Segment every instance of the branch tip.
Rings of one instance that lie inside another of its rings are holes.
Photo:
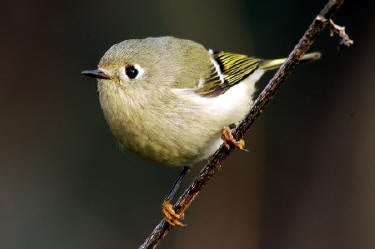
[[[350,46],[354,44],[354,41],[350,39],[350,38],[346,32],[345,27],[346,26],[340,26],[334,23],[335,22],[331,19],[329,19],[330,29],[330,35],[331,37],[335,35],[335,34],[338,35],[341,39],[339,43],[339,47],[342,46],[350,47]]]

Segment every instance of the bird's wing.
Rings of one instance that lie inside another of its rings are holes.
[[[204,81],[196,90],[197,93],[203,96],[212,97],[222,94],[231,87],[235,85],[241,81],[246,78],[258,68],[260,64],[263,60],[261,59],[246,56],[246,55],[237,54],[226,52],[221,51],[217,52],[210,50],[211,56],[211,63],[212,65],[210,74]]]

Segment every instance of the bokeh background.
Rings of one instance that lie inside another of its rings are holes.
[[[0,249],[62,249],[137,248],[161,218],[160,204],[181,169],[161,167],[120,149],[108,129],[99,106],[95,81],[79,75],[81,70],[94,68],[102,55],[112,44],[130,38],[169,35],[195,40],[210,48],[238,52],[265,58],[286,56],[326,1],[277,1],[231,0],[203,1],[199,0],[113,1],[86,0],[82,1],[6,1],[2,2],[0,51],[0,103],[1,113],[0,132]],[[334,20],[345,27],[356,45],[349,49],[337,50],[338,38],[329,38],[328,30],[320,36],[313,49],[323,52],[323,58],[317,62],[299,66],[248,133],[246,140],[250,152],[235,151],[226,161],[224,166],[186,213],[187,228],[173,230],[158,248],[241,248],[318,249],[375,248],[375,146],[374,7],[372,0],[346,1]],[[266,76],[258,85],[261,90],[273,73]],[[199,171],[196,166],[186,183]]]

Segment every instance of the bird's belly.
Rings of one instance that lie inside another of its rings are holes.
[[[101,106],[106,120],[113,134],[119,142],[122,145],[129,150],[145,158],[161,164],[172,166],[190,166],[198,161],[208,157],[205,147],[211,142],[213,137],[219,137],[220,128],[214,128],[207,124],[200,122],[196,112],[186,113],[182,114],[182,111],[177,111],[177,106],[165,107],[162,112],[158,105],[149,101],[146,106],[133,105],[128,99],[124,98],[114,90],[104,85],[99,92]]]
[[[139,125],[131,124],[131,122],[120,122],[108,122],[113,133],[122,146],[143,157],[158,163],[170,166],[190,166],[202,160],[207,158],[216,151],[216,150],[221,144],[220,133],[208,134],[202,134],[197,130],[188,129],[181,127],[176,131],[175,127],[162,126],[145,124]],[[170,131],[175,128],[175,132]],[[155,133],[158,133],[156,137]]]
[[[119,90],[114,86],[102,84],[99,90],[100,101],[107,122],[117,140],[127,149],[134,152],[147,159],[169,166],[191,166],[199,161],[206,159],[213,154],[222,143],[220,137],[222,128],[238,121],[245,115],[251,101],[250,97],[253,87],[243,84],[235,89],[231,89],[219,97],[210,99],[199,96],[191,92],[177,91],[168,92],[171,96],[164,97],[159,93],[152,94],[147,100],[132,99],[132,94]],[[233,98],[237,100],[242,97],[242,101],[233,101]]]

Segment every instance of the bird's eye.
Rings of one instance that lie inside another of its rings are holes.
[[[130,65],[131,66],[127,66],[125,69],[126,75],[130,78],[128,79],[133,79],[137,77],[138,73],[138,71],[134,66]]]

